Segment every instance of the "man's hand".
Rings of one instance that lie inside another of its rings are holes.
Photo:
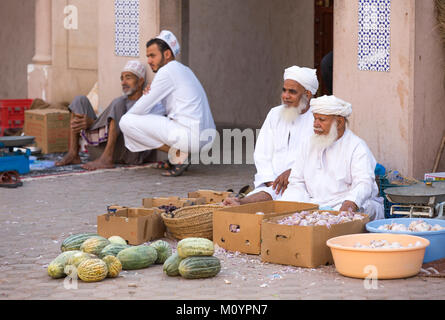
[[[344,201],[339,211],[347,211],[357,212],[359,208],[358,207],[353,201],[345,200],[347,201]]]
[[[72,115],[74,115],[71,121],[71,128],[75,133],[79,133],[81,130],[85,130],[89,128],[93,123],[95,121],[86,116],[88,115],[74,114]]]
[[[275,181],[273,183],[273,188],[276,192],[276,194],[279,194],[284,192],[287,188],[289,182],[288,181],[291,171],[291,169],[287,169],[289,170],[284,171],[281,175],[277,177]]]
[[[143,95],[149,94],[148,93],[150,90],[150,85],[148,85],[144,88],[143,93]]]
[[[221,203],[225,206],[236,206],[241,204],[239,199],[234,197],[229,197],[227,198]]]

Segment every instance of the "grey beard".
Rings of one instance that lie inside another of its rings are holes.
[[[132,95],[138,90],[135,88],[130,88],[126,91],[125,92],[123,89],[122,94],[127,97]]]
[[[287,105],[282,102],[283,107],[281,111],[281,117],[285,122],[290,123],[294,122],[300,116],[302,111],[306,108],[307,104],[307,99],[305,99],[303,95],[297,107]]]
[[[320,151],[327,148],[333,144],[338,138],[337,122],[335,121],[334,121],[331,126],[329,133],[326,135],[322,135],[314,133],[311,137],[311,147],[316,149]]]

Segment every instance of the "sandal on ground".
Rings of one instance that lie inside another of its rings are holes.
[[[175,176],[173,177],[181,176],[184,172],[184,171],[188,170],[189,165],[190,166],[190,163],[185,164],[177,165],[172,165],[172,168],[161,174],[164,176]]]
[[[150,168],[161,169],[167,170],[172,168],[172,164],[167,160],[165,161],[161,161],[154,163],[149,166]]]
[[[5,172],[1,172],[0,175],[0,187],[11,188],[15,188],[23,185],[23,182],[21,182],[19,175],[17,171],[7,171]]]

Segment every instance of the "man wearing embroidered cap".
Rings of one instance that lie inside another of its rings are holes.
[[[214,122],[205,91],[191,69],[175,60],[180,51],[180,46],[175,36],[170,31],[164,30],[157,37],[147,42],[146,48],[148,63],[155,75],[153,80],[146,93],[139,99],[131,110],[123,116],[119,124],[125,138],[125,144],[128,149],[134,152],[157,149],[168,153],[170,161],[163,162],[159,167],[169,170],[162,175],[171,176],[179,176],[190,166],[190,154],[196,154],[211,147],[216,134]],[[165,108],[167,116],[152,115],[151,111],[156,105],[161,105]]]
[[[293,66],[284,70],[284,80],[281,97],[282,104],[270,110],[263,124],[255,146],[254,158],[257,171],[254,182],[255,188],[247,197],[241,199],[229,198],[224,200],[224,205],[235,205],[268,200],[279,200],[286,189],[288,184],[288,180],[295,157],[295,150],[302,141],[309,138],[312,134],[313,118],[312,112],[308,112],[311,99],[318,89],[318,82],[315,69]]]
[[[81,166],[89,170],[114,167],[114,163],[139,164],[148,161],[150,152],[138,153],[131,152],[125,148],[123,137],[118,125],[121,118],[135,103],[142,93],[146,79],[146,67],[140,62],[135,60],[133,61],[128,61],[121,72],[121,83],[123,95],[113,100],[109,106],[97,117],[95,112],[89,100],[86,96],[76,96],[69,107],[71,114],[70,146],[68,152],[61,161],[56,162],[55,166],[61,166],[71,164],[80,164],[81,160],[79,156],[79,136],[87,143],[91,161]],[[161,106],[157,106],[152,112],[161,115],[166,113]]]
[[[295,154],[295,160],[289,180],[289,185],[281,200],[290,201],[317,203],[321,209],[326,209],[344,211],[361,211],[369,215],[371,220],[384,218],[383,199],[379,197],[374,171],[376,166],[376,160],[365,142],[354,134],[347,126],[347,119],[352,113],[351,104],[333,96],[324,96],[311,100],[310,104],[314,119],[313,128],[314,132],[311,138],[302,143]]]

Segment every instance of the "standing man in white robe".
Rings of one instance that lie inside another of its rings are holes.
[[[352,112],[351,104],[332,96],[325,96],[311,100],[311,110],[314,116],[314,122],[313,127],[314,133],[310,139],[303,142],[299,147],[289,180],[289,185],[280,200],[315,203],[321,208],[342,211],[361,211],[369,215],[371,220],[384,218],[383,198],[378,197],[378,189],[375,179],[374,171],[376,166],[376,160],[365,142],[347,128],[347,118]]]
[[[148,63],[155,75],[148,92],[139,99],[131,109],[122,118],[119,124],[125,139],[125,146],[132,152],[157,149],[168,153],[170,161],[167,165],[168,171],[162,174],[168,176],[179,176],[189,167],[190,163],[189,157],[191,153],[197,153],[210,148],[216,135],[215,125],[205,92],[201,84],[194,74],[191,69],[175,60],[180,51],[180,46],[175,36],[169,31],[163,30],[159,36],[147,42],[146,49]],[[167,115],[166,117],[149,113],[157,104],[162,104],[165,108]]]
[[[281,97],[282,104],[270,110],[262,126],[255,146],[254,159],[257,170],[254,183],[255,189],[246,197],[241,199],[233,198],[227,198],[223,203],[227,205],[236,205],[269,200],[280,200],[282,193],[287,188],[288,180],[295,157],[296,148],[305,139],[309,139],[312,133],[313,121],[312,113],[308,112],[312,96],[316,94],[319,85],[315,69],[293,66],[284,71],[284,80]]]

